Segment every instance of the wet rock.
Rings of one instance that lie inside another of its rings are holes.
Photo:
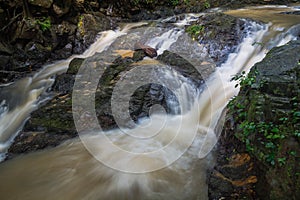
[[[27,55],[29,59],[34,60],[42,61],[46,61],[49,56],[50,56],[51,51],[52,50],[45,47],[40,44],[33,42],[31,42],[27,44],[25,48],[25,52]]]
[[[5,66],[7,71],[23,71],[21,70],[25,68],[23,67],[29,67],[29,64],[25,62],[28,60],[28,56],[26,55],[25,51],[20,49],[16,49],[14,53],[11,57],[11,65]],[[29,72],[26,70],[24,70],[24,72]]]
[[[75,58],[70,62],[69,67],[66,73],[69,74],[76,75],[79,69],[84,61],[84,59],[80,58]]]
[[[245,153],[245,146],[240,144],[239,140],[232,135],[225,134],[227,135],[222,135],[218,142],[218,145],[215,150],[217,161],[215,166],[209,174],[208,177],[208,185],[209,199],[213,200],[226,199],[258,199],[255,189],[259,184],[261,186],[263,182],[263,178],[260,177],[260,171],[257,164],[257,160],[249,155],[248,153]],[[223,134],[231,130],[230,127],[230,122],[228,121],[223,130]]]
[[[162,18],[166,18],[166,17],[175,15],[174,9],[170,7],[167,7],[159,6],[154,9],[156,10],[150,11],[152,10],[143,9],[133,12],[132,11],[132,16],[129,18],[133,21],[150,20],[156,20]]]
[[[293,11],[291,12],[284,12],[281,14],[285,14],[296,15],[300,15],[300,11]]]
[[[62,59],[67,58],[73,55],[73,45],[70,43],[69,43],[66,45],[61,49],[54,51],[54,53],[52,53],[52,58],[58,59]]]
[[[0,69],[4,70],[6,65],[8,64],[10,60],[10,56],[0,55],[0,64],[1,68]]]
[[[219,65],[227,60],[227,56],[231,53],[235,51],[237,47],[245,36],[247,32],[246,28],[247,26],[246,22],[240,19],[220,13],[209,13],[199,18],[199,20],[195,22],[190,25],[186,26],[186,32],[190,34],[192,38],[198,40],[200,44],[204,45],[207,49],[208,53],[215,62]]]
[[[137,43],[136,43],[134,47],[135,47],[135,50],[143,50],[145,54],[151,58],[153,58],[157,56],[157,52],[156,49],[153,48],[147,45],[143,45],[143,44],[139,42]]]
[[[157,19],[163,17],[171,16],[175,14],[190,11],[200,12],[206,9],[203,1],[190,1],[176,5],[167,0],[160,1],[156,0],[151,2],[141,1],[138,5],[134,0],[115,1],[104,0],[100,2],[93,0],[82,0],[74,1],[68,0],[64,1],[60,0],[50,0],[44,1],[36,0],[28,1],[31,18],[26,18],[22,17],[21,1],[1,1],[0,7],[7,12],[0,13],[0,24],[4,29],[0,32],[4,39],[8,36],[13,50],[20,49],[11,53],[17,55],[20,51],[24,51],[26,45],[30,42],[36,42],[47,48],[51,48],[51,54],[47,61],[51,61],[63,58],[70,55],[69,47],[72,45],[72,53],[77,54],[82,53],[94,40],[99,31],[110,29],[116,26],[104,14],[117,17],[126,17],[126,19],[113,18],[115,20],[120,21],[139,21],[147,19]],[[221,41],[215,42],[221,45],[211,44],[205,40],[201,41],[206,45],[214,59],[220,63],[226,59],[226,52],[231,52],[235,50],[234,46],[241,36],[237,34],[231,36],[223,32],[229,32],[233,29],[222,30],[222,28],[216,30],[219,26],[218,24],[210,33],[210,26],[206,24],[207,28],[207,38],[214,38],[214,34]],[[21,65],[27,70],[29,66],[33,69],[38,69],[45,63],[45,59],[32,61],[28,61],[28,56],[13,55],[8,63],[5,67],[7,70],[22,69]],[[294,1],[274,1],[268,2],[262,1],[244,0],[240,2],[234,1],[215,1],[213,0],[209,2],[211,7],[218,6],[231,6],[237,4],[239,6],[248,5],[251,3],[259,4],[276,3],[280,4]],[[48,16],[51,21],[51,27],[47,31],[42,31],[40,26],[36,20],[41,20]],[[217,22],[221,21],[220,25],[228,24],[226,19],[219,19],[218,16],[211,16],[209,20],[217,19]],[[8,24],[12,16],[16,16],[14,23]],[[7,63],[4,59],[1,63]],[[99,14],[99,10],[102,10],[101,14]]]
[[[23,21],[18,22],[16,31],[15,31],[13,36],[12,39],[14,41],[20,39],[30,40],[35,39],[39,29],[37,24],[35,20],[31,18],[30,19],[26,19]]]
[[[33,5],[39,6],[45,8],[50,8],[53,3],[53,0],[29,0],[28,2]]]
[[[63,1],[55,1],[53,5],[53,9],[56,14],[60,17],[68,13],[70,10],[72,4],[72,0],[67,0]]]
[[[291,41],[287,45],[273,48],[266,56],[263,61],[254,65],[247,78],[253,78],[254,82],[250,84],[243,85],[239,94],[230,104],[228,118],[226,125],[223,131],[224,136],[221,140],[220,151],[219,155],[220,159],[216,168],[230,178],[236,178],[231,169],[222,165],[226,160],[225,155],[231,152],[248,152],[255,161],[252,167],[258,180],[256,184],[255,188],[251,188],[259,199],[297,199],[300,194],[299,186],[300,182],[299,169],[300,142],[299,135],[300,120],[299,116],[300,102],[299,92],[300,84],[299,80],[300,72],[300,41]]]
[[[142,50],[136,50],[133,55],[132,59],[136,62],[143,59],[146,55],[144,51]]]
[[[10,153],[6,159],[10,159],[14,157],[14,155],[19,154],[23,154],[29,152],[36,151],[40,149],[43,149],[50,146],[56,146],[60,144],[62,140],[63,141],[70,138],[74,137],[74,135],[54,133],[48,133],[44,131],[38,131],[34,132],[23,132],[16,138],[14,147],[9,150],[14,153]]]
[[[79,16],[79,20],[77,26],[76,38],[75,39],[73,53],[77,54],[83,52],[88,46],[94,42],[94,40],[99,32],[102,31],[112,28],[112,24],[110,20],[101,14],[97,15],[85,14],[83,14]]]
[[[143,65],[142,59],[146,56],[143,51],[137,51],[130,57],[126,57],[122,58],[117,55],[110,55],[115,58],[112,63],[107,66],[107,62],[103,62],[108,55],[103,54],[97,54],[92,57],[85,60],[77,58],[72,60],[67,73],[57,76],[51,91],[56,95],[52,100],[33,113],[31,117],[26,124],[23,131],[17,138],[15,143],[10,147],[9,152],[11,156],[23,152],[33,151],[50,146],[54,146],[66,139],[76,136],[77,131],[74,125],[72,107],[72,95],[75,78],[78,70],[84,62],[84,67],[94,66],[98,69],[104,68],[106,69],[100,79],[98,85],[95,95],[95,108],[98,120],[103,130],[115,128],[116,124],[111,108],[111,100],[113,90],[116,84],[124,74],[134,68],[136,64]],[[142,118],[149,116],[153,105],[158,104],[162,105],[165,109],[167,113],[174,114],[179,112],[175,108],[179,105],[178,100],[176,105],[176,96],[169,89],[157,84],[146,84],[138,88],[130,98],[129,107],[130,116],[133,121],[137,121]],[[180,64],[185,63],[180,67],[173,63],[171,67],[175,67],[187,77],[190,71],[184,69],[189,67],[187,62],[177,54],[176,59]],[[152,60],[153,63],[160,63],[164,64],[163,59],[166,63],[173,56],[167,53],[160,56],[161,61]],[[175,103],[171,105],[168,103],[171,99]],[[84,117],[89,115],[83,112]],[[199,75],[196,79],[202,79]],[[43,132],[38,135],[37,132]],[[169,57],[164,59],[164,56]]]
[[[2,83],[4,84],[10,82],[12,80],[17,80],[26,76],[26,73],[25,72],[9,71],[1,70],[0,73],[0,81],[1,85]]]
[[[61,36],[65,34],[69,35],[73,35],[76,31],[77,28],[76,25],[71,23],[67,21],[63,21],[62,23],[55,25],[54,25],[53,29],[54,29],[57,35]]]
[[[180,72],[183,76],[188,77],[198,88],[203,82],[203,78],[201,75],[190,62],[184,59],[179,55],[175,53],[173,53],[169,51],[164,51],[164,53],[156,58],[159,60],[171,66],[176,70]]]

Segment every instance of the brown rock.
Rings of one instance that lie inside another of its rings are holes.
[[[135,50],[139,50],[142,49],[145,53],[145,54],[151,58],[155,57],[157,56],[157,52],[156,49],[153,48],[147,45],[141,44],[143,43],[137,42],[139,43],[136,43],[134,47],[135,47]]]

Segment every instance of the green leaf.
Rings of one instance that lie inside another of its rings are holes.
[[[271,129],[271,132],[275,133],[279,133],[279,129],[276,127],[275,127]]]

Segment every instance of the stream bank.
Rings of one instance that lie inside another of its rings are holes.
[[[236,77],[242,87],[240,93],[229,103],[226,123],[216,151],[217,155],[217,164],[210,177],[210,199],[216,199],[223,197],[223,199],[291,199],[296,200],[300,195],[300,167],[299,163],[300,159],[300,136],[299,132],[300,124],[300,95],[299,91],[300,85],[299,79],[300,71],[300,42],[298,39],[280,47],[276,47],[270,51],[262,62],[256,64],[251,70],[248,76],[244,76]]]

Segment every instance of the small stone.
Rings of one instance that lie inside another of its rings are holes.
[[[134,45],[136,51],[137,50],[142,49],[145,53],[145,54],[151,58],[155,57],[157,56],[157,52],[156,49],[153,48],[147,45],[142,44],[142,43],[139,42]]]

